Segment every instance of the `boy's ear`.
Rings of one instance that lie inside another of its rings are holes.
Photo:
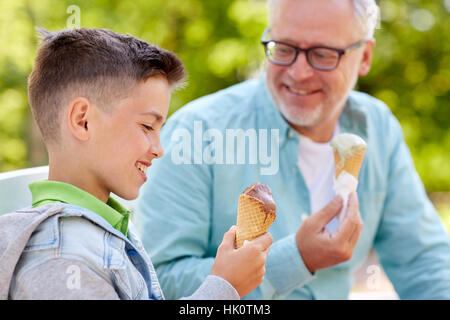
[[[89,117],[93,107],[90,101],[83,97],[77,97],[76,99],[72,100],[69,106],[68,119],[68,123],[70,132],[78,139],[84,141],[88,140],[90,135],[89,128]]]

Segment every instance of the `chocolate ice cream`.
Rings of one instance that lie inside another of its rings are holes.
[[[276,206],[274,202],[271,190],[267,185],[258,182],[256,183],[251,185],[246,188],[243,193],[248,195],[261,201],[264,205],[264,209],[266,212],[266,218],[269,213],[274,214],[276,214]]]

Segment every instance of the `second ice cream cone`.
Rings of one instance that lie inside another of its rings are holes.
[[[358,179],[359,172],[361,167],[365,152],[366,148],[365,147],[361,147],[353,152],[353,156],[349,157],[343,161],[339,154],[336,150],[334,151],[335,169],[335,179],[340,175],[342,171],[346,171],[357,179]]]

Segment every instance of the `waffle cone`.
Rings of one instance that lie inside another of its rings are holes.
[[[355,151],[353,156],[348,158],[343,162],[339,154],[336,150],[334,151],[335,169],[335,179],[339,176],[342,171],[346,171],[357,179],[358,177],[361,166],[364,156],[366,148],[362,147]]]
[[[270,212],[266,213],[263,202],[246,194],[240,194],[238,201],[237,230],[236,231],[236,247],[240,248],[245,240],[251,240],[265,233],[266,231],[273,222],[276,216],[275,212]]]

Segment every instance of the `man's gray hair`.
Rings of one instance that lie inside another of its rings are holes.
[[[373,38],[375,30],[377,26],[378,21],[379,17],[379,8],[375,0],[351,0],[354,10],[356,20],[360,27],[365,39],[369,39]],[[282,0],[267,0],[269,19],[269,28],[272,24],[277,5]]]

